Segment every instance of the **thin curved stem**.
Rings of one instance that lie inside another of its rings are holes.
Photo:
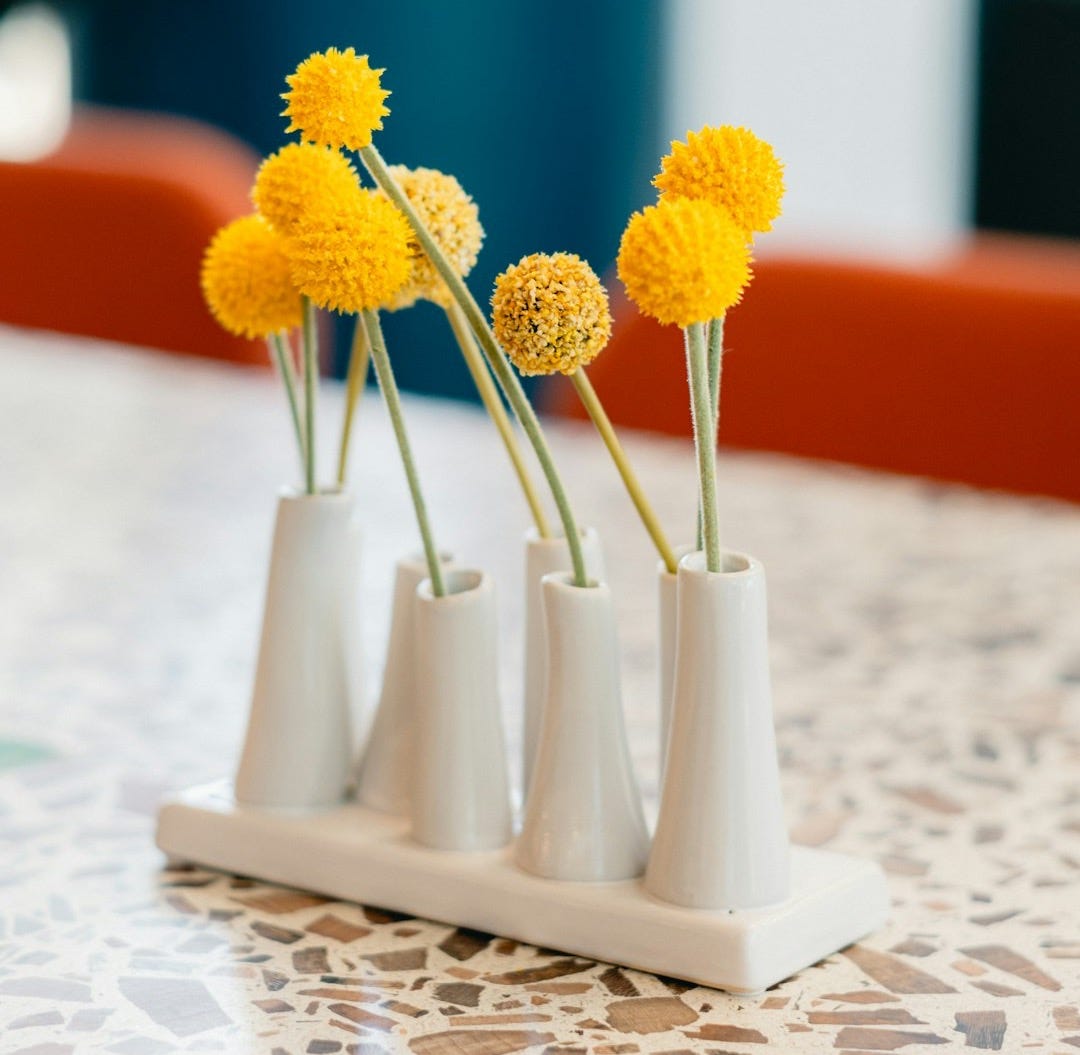
[[[315,307],[310,299],[304,295],[302,299],[303,305],[302,327],[303,337],[304,390],[305,409],[304,414],[305,439],[304,452],[305,478],[305,489],[307,494],[312,495],[316,493],[315,421],[318,380],[318,352]]]
[[[356,410],[359,404],[366,382],[371,354],[366,328],[361,319],[356,319],[347,372],[345,408],[341,434],[338,460],[337,479],[338,485],[343,488],[346,484],[348,459],[352,427]]]
[[[703,323],[693,323],[685,329],[687,360],[695,443],[699,473],[700,498],[707,571],[722,572],[715,466],[715,444],[707,434],[712,420],[705,335]]]
[[[515,373],[498,344],[485,316],[461,277],[445,255],[388,169],[373,144],[359,150],[360,157],[374,180],[395,205],[406,215],[422,247],[464,313],[497,380],[535,451],[559,513],[570,553],[575,586],[589,586],[579,531],[568,498],[536,415]]]
[[[677,570],[677,560],[654,511],[646,496],[596,392],[586,374],[584,368],[580,368],[569,376],[581,400],[613,459],[630,497],[668,572],[674,574]]]
[[[535,523],[538,535],[542,538],[550,538],[551,532],[547,517],[530,475],[510,420],[465,316],[457,302],[453,301],[445,310],[453,332],[482,402],[498,431],[514,469]]]
[[[712,415],[710,433],[714,447],[718,441],[719,416],[724,324],[724,315],[709,321],[707,333],[708,342],[707,357],[710,399]],[[699,505],[697,527],[697,548],[701,549],[703,545],[701,511]]]
[[[378,383],[381,389],[399,449],[414,507],[434,596],[441,597],[445,595],[441,566],[431,530],[425,503],[420,486],[419,477],[409,442],[398,390],[385,344],[377,311],[365,310],[362,317],[371,351],[371,357]]]
[[[287,346],[285,335],[281,332],[275,332],[267,339],[272,356],[282,380],[286,393],[302,466],[305,464],[305,442],[301,411],[299,407],[295,369],[290,351]]]

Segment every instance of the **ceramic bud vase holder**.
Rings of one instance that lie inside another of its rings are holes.
[[[418,586],[415,597],[415,652],[416,664],[415,755],[412,769],[411,828],[413,839],[432,849],[467,851],[491,850],[507,845],[513,832],[506,758],[497,681],[495,596],[490,577],[475,570],[451,570],[444,576],[446,594],[435,598],[428,578]]]
[[[526,533],[525,577],[524,675],[523,792],[527,796],[530,786],[534,761],[540,736],[541,717],[545,695],[545,675],[547,660],[545,632],[544,598],[541,581],[548,573],[569,571],[571,567],[570,551],[563,536],[541,538],[534,527]],[[602,583],[605,578],[601,542],[598,534],[593,528],[584,528],[581,533],[586,569],[590,578]]]
[[[669,572],[663,560],[657,563],[658,605],[658,636],[657,640],[659,724],[659,773],[663,776],[670,729],[674,677],[677,625],[677,595],[678,572]],[[674,552],[677,560],[693,551],[693,546],[683,545],[675,548]]]
[[[601,583],[585,588],[573,586],[571,573],[559,572],[543,576],[542,589],[546,631],[547,674],[539,741],[521,831],[514,849],[515,862],[528,872],[548,878],[576,881],[612,881],[636,877],[643,871],[648,851],[648,835],[625,736],[614,611],[609,587]]]
[[[367,807],[394,814],[408,814],[413,773],[417,652],[415,648],[415,604],[417,588],[429,573],[423,554],[414,554],[398,561],[396,566],[391,620],[381,692],[372,725],[357,768],[355,783],[355,799]],[[445,569],[454,567],[453,556],[444,552],[439,556]]]
[[[760,562],[740,554],[726,553],[723,573],[707,572],[703,553],[697,552],[681,558],[678,574],[678,610],[672,722],[659,816],[645,879],[647,891],[664,901],[695,908],[741,910],[782,902],[789,894],[789,846],[782,805],[772,714],[768,664],[765,576]]]
[[[347,786],[353,750],[351,694],[359,689],[350,681],[351,653],[360,643],[347,637],[358,628],[352,608],[357,602],[358,534],[352,522],[353,499],[342,491],[309,495],[285,493],[278,502],[262,628],[248,728],[235,783],[236,799],[247,805],[278,808],[310,809],[342,802]]]

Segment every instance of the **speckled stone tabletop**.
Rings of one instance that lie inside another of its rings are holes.
[[[0,947],[0,1053],[159,1055],[174,1052],[490,1055],[536,1053],[927,1051],[950,1047],[1060,1054],[1080,1050],[1080,508],[759,455],[720,455],[726,540],[762,559],[769,575],[772,666],[787,810],[795,840],[877,858],[888,872],[893,908],[888,927],[756,998],[740,998],[485,935],[194,869],[167,869],[152,842],[154,810],[162,791],[228,774],[235,764],[250,686],[276,490],[296,476],[284,400],[269,374],[0,328]],[[406,406],[440,544],[493,573],[499,590],[504,701],[511,739],[519,737],[521,536],[527,517],[491,425],[473,409],[413,398]],[[587,428],[552,425],[552,441],[582,516],[601,530],[619,610],[628,724],[642,786],[656,805],[655,561],[601,446]],[[366,686],[374,695],[385,638],[393,561],[414,543],[410,509],[383,408],[370,392],[361,410],[352,483],[365,517]],[[674,538],[688,536],[693,518],[693,461],[688,443],[627,435],[626,445]],[[320,434],[329,467],[342,405],[337,388],[324,389]]]

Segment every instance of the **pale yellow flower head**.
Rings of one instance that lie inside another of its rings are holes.
[[[672,152],[661,160],[661,172],[652,181],[661,192],[661,200],[672,198],[704,198],[726,208],[749,241],[755,232],[767,232],[781,212],[781,200],[784,193],[783,168],[771,145],[746,128],[729,126],[705,126],[699,133],[688,132],[686,143],[672,142]]]
[[[555,373],[570,374],[593,360],[606,345],[611,335],[612,322],[606,290],[587,262],[572,254],[530,254],[497,277],[492,301],[494,330],[497,340],[521,373],[527,375]]]
[[[223,328],[236,335],[250,338],[263,337],[299,325],[301,321],[301,298],[291,279],[286,240],[257,214],[234,220],[215,234],[204,255],[200,276],[203,293],[211,313]]]
[[[258,170],[252,192],[252,202],[270,224],[285,234],[289,234],[302,213],[318,200],[341,202],[359,193],[361,188],[354,167],[338,150],[308,143],[290,143],[265,159]]]
[[[410,228],[405,216],[385,198],[373,191],[362,190],[342,205],[329,202],[324,208],[318,202],[302,215],[294,227],[290,247],[293,280],[299,290],[321,307],[348,314],[381,307],[391,300],[408,279],[411,265]]]
[[[384,103],[390,92],[381,88],[380,80],[383,69],[371,69],[367,55],[357,56],[353,47],[341,51],[332,47],[325,52],[316,52],[299,64],[295,73],[285,78],[290,90],[282,95],[288,105],[281,115],[291,119],[286,132],[299,131],[303,140],[330,147],[359,150],[371,144],[373,130],[382,130],[382,118],[391,113]]]
[[[719,317],[740,300],[743,290],[752,277],[750,252],[744,233],[726,210],[703,199],[665,199],[632,216],[623,235],[618,256],[618,273],[631,300],[645,313],[665,324],[687,325]]]
[[[475,266],[485,233],[479,221],[477,205],[453,176],[428,168],[412,169],[396,164],[389,169],[435,241],[461,276],[466,277]],[[396,308],[409,306],[421,297],[447,308],[453,296],[417,243],[409,280],[390,306]]]

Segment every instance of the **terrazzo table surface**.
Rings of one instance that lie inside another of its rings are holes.
[[[764,456],[722,454],[720,472],[726,541],[761,558],[769,574],[772,665],[787,809],[795,840],[877,858],[887,869],[894,909],[889,927],[755,999],[738,998],[449,927],[197,870],[165,870],[151,837],[160,792],[231,773],[244,727],[276,490],[296,476],[284,399],[269,374],[0,329],[0,446],[4,497],[0,503],[0,928],[0,1052],[7,1053],[332,1052],[494,1055],[511,1052],[920,1052],[953,1048],[1058,1053],[1080,1050],[1080,509]],[[519,737],[521,503],[491,425],[470,408],[414,399],[406,406],[439,542],[493,573],[501,595],[503,689],[511,739]],[[600,445],[587,429],[553,425],[550,436],[583,518],[599,527],[618,604],[630,738],[644,789],[655,805],[654,557]],[[362,407],[352,480],[366,518],[365,585],[369,696],[377,686],[394,560],[414,542],[409,505],[382,406],[372,397]],[[694,466],[688,444],[628,435],[625,443],[674,538],[690,533]],[[340,414],[340,392],[328,385],[321,402],[324,464],[330,465]]]

